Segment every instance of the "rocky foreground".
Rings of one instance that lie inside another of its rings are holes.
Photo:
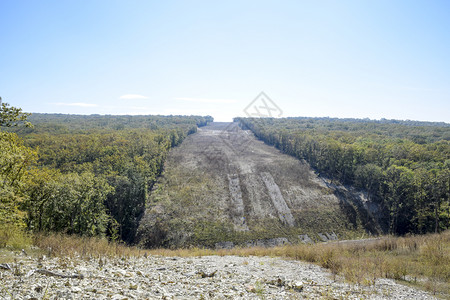
[[[336,278],[326,270],[315,265],[297,261],[278,258],[262,257],[213,256],[184,258],[174,257],[148,256],[139,258],[99,258],[87,260],[63,258],[39,259],[23,257],[11,264],[0,264],[0,299],[261,299],[426,299],[435,299],[430,294],[398,284],[391,280],[379,279],[371,286],[347,284],[341,278]]]

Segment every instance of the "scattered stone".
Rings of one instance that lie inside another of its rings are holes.
[[[10,299],[8,292],[13,294],[15,299],[40,299],[44,297],[50,299],[167,299],[218,299],[257,299],[261,297],[268,299],[288,299],[297,298],[316,299],[325,296],[331,299],[437,299],[428,293],[405,286],[388,279],[378,279],[370,286],[349,284],[338,278],[334,279],[331,273],[318,266],[298,261],[279,258],[261,257],[213,256],[184,258],[180,257],[175,259],[149,255],[147,258],[129,258],[125,261],[119,258],[101,258],[105,268],[98,268],[98,260],[83,260],[73,257],[71,261],[77,270],[86,270],[84,278],[68,278],[36,272],[35,266],[39,262],[28,257],[18,262],[25,273],[33,271],[34,276],[24,277],[15,276],[7,267],[0,270],[2,289],[0,289],[0,299]],[[58,258],[47,258],[40,269],[56,274],[63,275],[67,271]],[[134,275],[127,277],[127,273]],[[163,267],[160,271],[154,271]]]
[[[337,235],[333,232],[331,233],[325,233],[328,239],[328,240],[332,241],[333,240],[338,240],[338,239]]]
[[[318,235],[321,241],[326,242],[328,241],[328,237],[324,234],[320,233],[318,233]]]
[[[84,277],[84,275],[80,274],[76,274],[68,275],[54,272],[44,269],[33,269],[35,270],[31,270],[27,273],[26,277],[30,277],[31,276],[35,273],[37,273],[49,276],[53,276],[63,278],[70,278],[83,279]]]
[[[246,247],[251,247],[255,246],[260,247],[271,247],[287,245],[291,244],[287,238],[283,237],[279,238],[263,239],[251,241],[246,242]]]
[[[286,285],[285,281],[279,278],[276,279],[267,281],[266,281],[267,283],[278,287],[282,287]]]
[[[198,274],[203,278],[207,278],[214,277],[215,273],[216,275],[217,270],[211,273],[206,273],[202,271],[199,271]]]
[[[11,269],[10,265],[6,263],[7,264],[0,264],[0,269],[8,270],[12,270]]]
[[[224,241],[226,242],[219,242],[215,244],[215,248],[218,249],[231,249],[235,247],[233,246],[235,246],[233,242],[229,241]]]
[[[256,293],[256,288],[252,285],[250,285],[246,287],[246,291],[250,293],[250,292],[252,293]]]
[[[288,286],[295,291],[299,292],[303,291],[304,286],[303,283],[304,282],[298,281],[295,282]]]
[[[39,285],[35,287],[34,290],[35,292],[40,293],[41,293],[43,289],[42,286]]]
[[[299,235],[298,237],[302,243],[308,244],[312,244],[314,243],[312,239],[306,234],[302,235]]]

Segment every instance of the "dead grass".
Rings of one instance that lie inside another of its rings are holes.
[[[72,235],[71,236],[62,234],[36,234],[34,237],[34,245],[38,247],[43,251],[47,253],[48,256],[71,257],[78,256],[82,258],[101,257],[130,257],[132,256],[137,257],[145,255],[149,252],[135,247],[131,247],[124,244],[109,241],[105,238],[83,237]]]

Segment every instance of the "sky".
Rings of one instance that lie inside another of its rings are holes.
[[[277,108],[276,116],[286,117],[291,116],[417,120],[450,122],[450,1],[381,0],[373,1],[354,0],[268,1],[212,1],[62,0],[46,1],[0,0],[0,96],[4,101],[27,112],[85,114],[116,114],[211,115],[218,121],[230,121],[232,117],[251,115],[248,108],[262,107],[259,96],[263,91],[267,105]]]

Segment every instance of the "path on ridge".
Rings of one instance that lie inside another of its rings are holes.
[[[214,122],[207,126],[199,128],[197,133],[188,136],[180,146],[171,150],[165,165],[165,172],[159,185],[160,191],[153,199],[144,219],[144,225],[159,216],[170,214],[183,220],[185,227],[172,229],[186,231],[176,238],[181,243],[189,239],[193,231],[200,230],[194,223],[220,222],[224,224],[229,223],[235,232],[258,232],[257,236],[261,238],[288,237],[291,243],[293,235],[303,239],[300,235],[306,233],[311,235],[322,232],[343,232],[357,228],[358,216],[341,193],[335,193],[334,189],[311,170],[308,164],[285,154],[255,138],[251,131],[240,129],[237,123],[224,123]]]

